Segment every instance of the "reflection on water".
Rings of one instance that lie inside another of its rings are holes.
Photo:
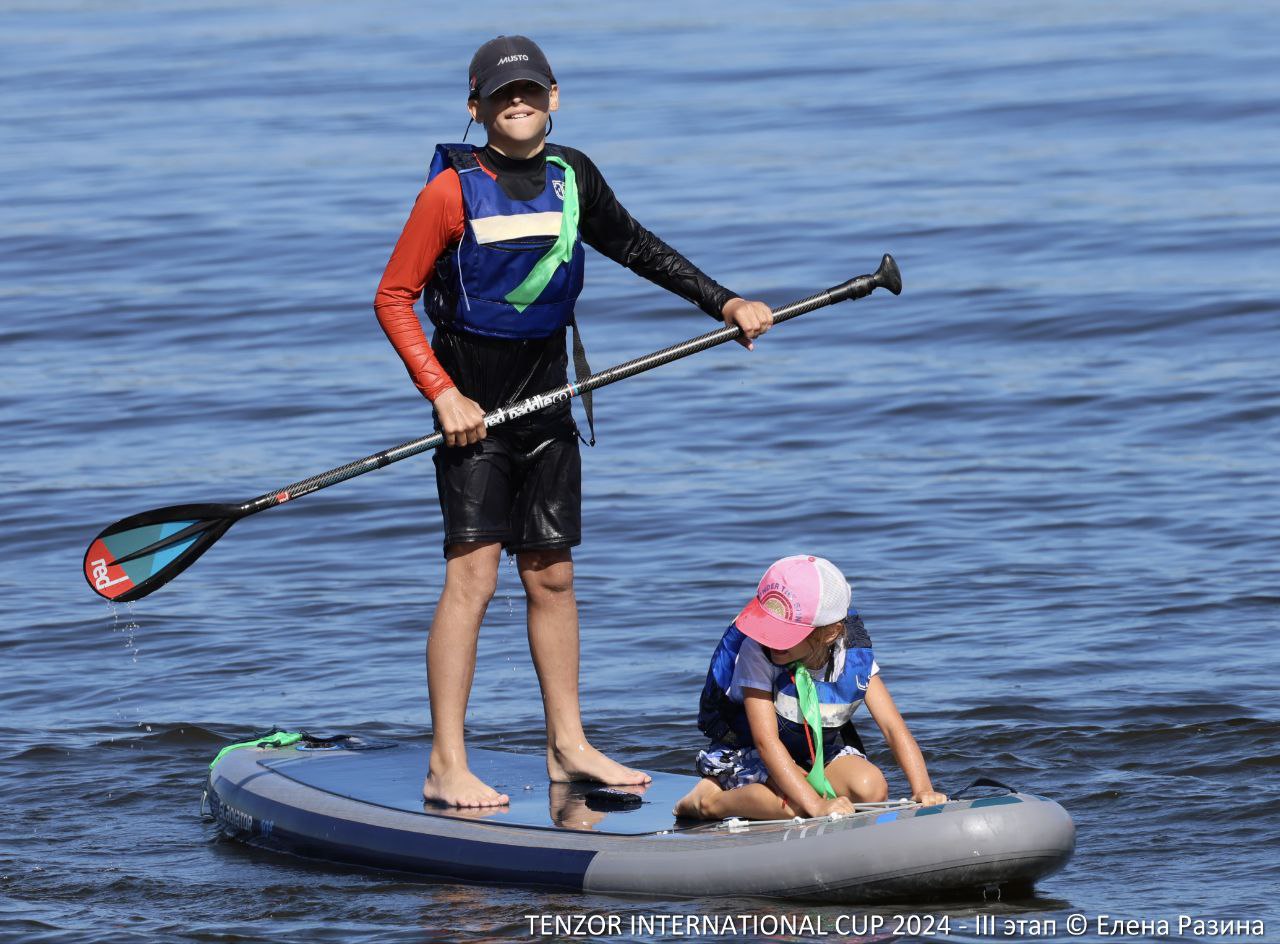
[[[478,808],[446,807],[424,802],[424,810],[430,814],[468,820],[488,820],[514,826],[553,826],[589,832],[612,816],[610,831],[631,834],[656,831],[673,826],[674,818],[670,812],[670,803],[663,811],[660,800],[642,813],[643,805],[622,810],[617,799],[601,792],[601,785],[587,782],[549,782],[544,800],[538,790],[525,790],[508,794],[516,798],[510,803],[499,806]],[[611,786],[606,789],[642,799],[652,790],[663,797],[669,795],[674,787],[655,789],[652,784]],[[665,783],[671,777],[659,775],[657,781]]]

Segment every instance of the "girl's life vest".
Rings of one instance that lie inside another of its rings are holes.
[[[844,663],[836,678],[827,678],[833,667],[830,663],[821,678],[814,677],[822,717],[824,757],[829,761],[847,744],[863,752],[863,745],[850,719],[863,700],[875,661],[870,638],[858,613],[852,612],[845,618]],[[731,623],[713,653],[700,702],[698,728],[714,743],[736,748],[753,747],[754,743],[744,706],[728,696],[739,651],[747,637]],[[813,763],[806,726],[800,709],[795,681],[787,666],[775,666],[772,688],[779,739],[800,766],[809,771]]]
[[[563,159],[549,152],[546,161],[546,185],[542,193],[527,202],[508,198],[500,184],[479,165],[472,146],[464,144],[438,144],[429,172],[428,181],[450,166],[457,172],[461,188],[465,220],[463,237],[457,246],[441,255],[423,293],[424,310],[434,325],[477,335],[513,339],[544,338],[573,323],[575,301],[582,290],[585,253],[578,229],[578,198],[574,171]]]

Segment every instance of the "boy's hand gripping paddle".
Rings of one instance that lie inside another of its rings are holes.
[[[400,445],[267,493],[242,504],[192,504],[164,507],[127,517],[109,526],[92,541],[84,557],[84,575],[91,588],[104,598],[126,602],[143,598],[184,571],[237,521],[241,519],[444,444],[443,434],[437,433]],[[497,409],[486,415],[485,424],[489,428],[740,337],[741,328],[728,326],[602,371],[584,379]],[[773,311],[773,323],[777,324],[822,307],[867,296],[878,287],[897,295],[901,290],[901,277],[895,261],[886,253],[874,274],[859,276],[840,285]]]

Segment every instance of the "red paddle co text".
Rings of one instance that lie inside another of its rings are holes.
[[[113,599],[132,588],[133,583],[122,567],[107,562],[109,553],[102,542],[98,540],[90,549],[86,557],[85,567],[86,577],[100,594]]]

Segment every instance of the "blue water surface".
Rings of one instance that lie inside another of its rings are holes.
[[[533,34],[548,52],[563,91],[552,139],[586,150],[636,217],[734,291],[779,305],[872,269],[886,250],[899,261],[907,288],[804,316],[767,335],[750,354],[731,344],[611,387],[595,398],[600,446],[585,453],[585,541],[575,555],[582,624],[582,704],[592,740],[629,764],[685,772],[698,745],[695,704],[711,648],[773,558],[800,551],[828,556],[848,573],[888,683],[944,791],[985,773],[1062,802],[1080,830],[1075,860],[1024,900],[886,909],[1057,919],[1072,913],[1174,919],[1179,913],[1262,920],[1279,936],[1277,632],[1280,295],[1280,61],[1271,4],[939,2],[609,6],[144,0],[130,5],[27,0],[0,12],[0,189],[2,584],[10,601],[0,691],[0,937],[26,941],[473,941],[528,937],[527,913],[848,913],[850,908],[756,901],[642,901],[425,883],[276,856],[220,840],[196,812],[207,760],[232,737],[269,726],[340,729],[419,742],[430,736],[421,650],[443,574],[432,464],[422,456],[241,523],[174,584],[136,604],[107,606],[80,577],[82,551],[101,528],[128,514],[179,502],[240,501],[429,431],[431,416],[372,317],[372,294],[438,141],[459,139],[465,124],[465,66],[477,44],[501,31]],[[472,743],[536,754],[544,733],[516,573],[506,564],[483,630],[469,717]],[[680,300],[594,255],[578,313],[595,366],[604,367],[715,327]],[[896,795],[907,788],[878,737],[866,731]]]

